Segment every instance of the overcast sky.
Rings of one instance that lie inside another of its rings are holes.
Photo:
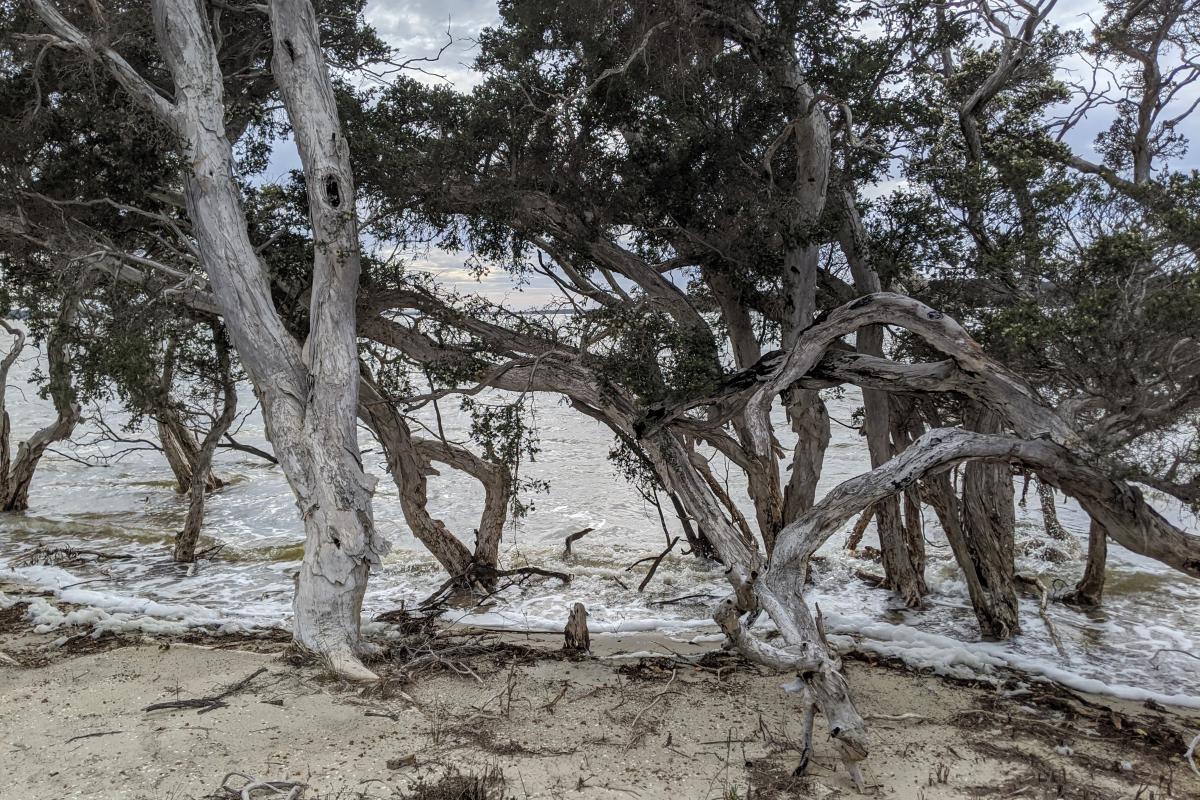
[[[476,55],[475,39],[485,27],[499,23],[495,0],[368,0],[366,19],[386,41],[396,48],[401,59],[434,56],[447,41],[447,30],[455,40],[435,64],[421,65],[443,77],[414,74],[417,78],[431,82],[449,82],[461,89],[469,89],[479,77],[470,67]],[[415,262],[412,268],[433,271],[444,281],[458,285],[462,290],[477,293],[514,307],[532,307],[555,301],[558,297],[548,279],[537,276],[519,291],[510,278],[503,274],[491,275],[478,282],[463,268],[464,256],[437,252]],[[1060,0],[1050,20],[1061,27],[1090,30],[1089,14],[1099,13],[1098,4],[1090,0]],[[1093,158],[1092,141],[1106,121],[1095,119],[1082,124],[1070,138],[1072,146],[1083,156]],[[268,180],[280,177],[298,166],[298,159],[292,146],[280,146],[266,176]],[[1182,165],[1189,168],[1200,167],[1200,152],[1194,147]],[[1080,59],[1069,59],[1066,68],[1075,67],[1082,78],[1087,65]],[[1194,141],[1200,138],[1200,125],[1193,123],[1185,134]]]

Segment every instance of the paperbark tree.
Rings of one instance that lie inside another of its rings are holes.
[[[278,0],[269,6],[274,47],[272,66],[293,129],[307,179],[310,219],[315,240],[308,336],[302,344],[290,334],[273,302],[267,273],[248,235],[225,122],[224,83],[210,22],[198,5],[188,0],[159,0],[151,4],[157,41],[174,86],[173,99],[166,98],[109,45],[91,38],[46,0],[31,0],[59,47],[72,49],[100,63],[178,139],[187,167],[184,197],[200,259],[230,337],[261,399],[269,436],[294,493],[306,533],[305,555],[296,586],[294,634],[298,643],[320,655],[334,672],[356,681],[376,678],[361,662],[360,611],[369,571],[387,549],[372,522],[371,499],[375,481],[362,470],[356,434],[358,375],[354,313],[360,272],[354,185],[312,6],[307,0]]]

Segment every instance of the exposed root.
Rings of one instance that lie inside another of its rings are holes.
[[[281,800],[299,800],[308,786],[302,783],[284,780],[270,781],[257,779],[240,772],[231,772],[226,774],[219,788],[225,792],[227,796],[241,800],[266,800],[270,798],[281,798]],[[239,786],[235,787],[228,784],[232,778],[241,778],[244,782]]]
[[[351,682],[364,683],[371,683],[379,680],[379,676],[364,665],[357,655],[348,646],[336,648],[328,652],[317,654],[321,661],[328,670],[338,677]]]

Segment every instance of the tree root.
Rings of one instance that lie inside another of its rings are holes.
[[[283,780],[260,780],[240,772],[229,772],[225,776],[219,788],[225,792],[227,796],[241,800],[265,800],[269,798],[281,798],[285,800],[300,800],[308,784]],[[238,787],[229,786],[230,779],[235,777],[243,779],[244,783]]]

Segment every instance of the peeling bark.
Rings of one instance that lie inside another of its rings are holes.
[[[1008,465],[972,462],[965,465],[961,504],[959,514],[965,545],[964,552],[983,589],[972,601],[983,635],[990,638],[1006,639],[1020,631],[1015,581],[1014,556],[1015,521],[1014,498],[1011,470]],[[967,412],[967,428],[985,433],[997,433],[1001,430],[999,418],[992,412],[973,407]]]
[[[174,86],[169,100],[108,45],[92,39],[68,22],[48,0],[29,0],[33,9],[64,44],[103,64],[121,85],[179,139],[185,166],[184,200],[213,297],[242,363],[262,400],[267,433],[295,496],[305,528],[306,544],[294,602],[296,642],[320,655],[336,674],[359,681],[377,678],[359,662],[361,603],[370,569],[388,549],[372,522],[371,501],[375,481],[362,470],[356,435],[358,375],[355,323],[359,260],[353,188],[346,142],[341,134],[334,96],[319,44],[315,14],[309,0],[275,0],[269,7],[275,51],[272,64],[304,166],[315,245],[308,338],[301,349],[274,307],[267,272],[249,238],[225,122],[224,83],[209,22],[200,6],[190,0],[153,0],[155,35]]]
[[[1089,541],[1084,574],[1072,592],[1063,598],[1063,602],[1084,607],[1098,607],[1102,603],[1105,580],[1105,572],[1107,556],[1107,538],[1105,530],[1094,518],[1089,526]]]

